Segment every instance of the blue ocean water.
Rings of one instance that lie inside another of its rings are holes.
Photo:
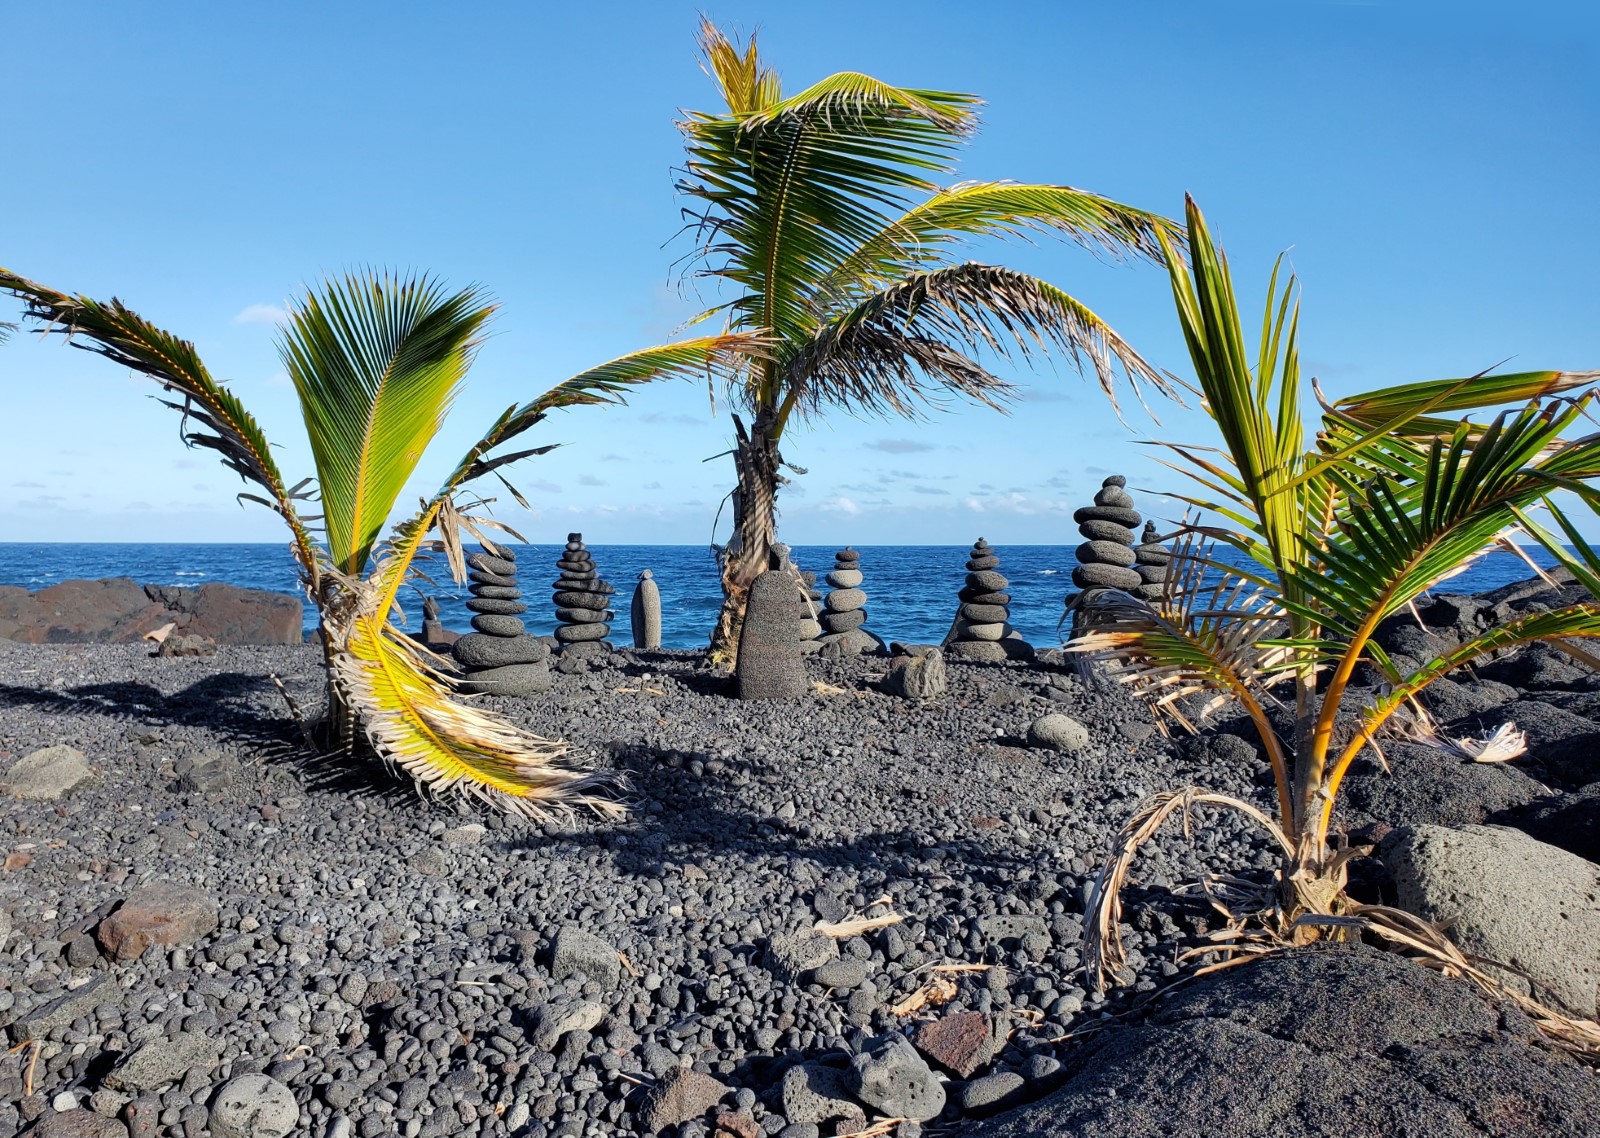
[[[196,586],[209,581],[298,594],[295,568],[286,544],[106,544],[0,543],[0,584],[38,589],[74,578],[130,577],[141,583]],[[866,546],[861,548],[870,629],[887,640],[938,642],[947,632],[965,572],[966,546]],[[716,565],[705,546],[593,545],[589,548],[603,577],[617,586],[618,600],[613,640],[629,643],[628,601],[640,570],[652,569],[662,597],[664,645],[671,648],[704,647],[721,601]],[[1075,560],[1072,546],[1001,546],[1002,571],[1010,580],[1012,624],[1035,646],[1058,644],[1057,628]],[[549,598],[561,545],[518,546],[519,578],[530,610],[525,618],[531,633],[548,634],[556,626]],[[1449,592],[1476,593],[1531,576],[1526,564],[1513,554],[1496,552],[1447,585]],[[444,624],[465,632],[470,616],[441,561],[422,567],[436,583]],[[825,574],[833,566],[833,547],[795,547],[793,555],[800,568]],[[401,596],[410,628],[421,627],[420,594],[411,589]],[[1547,566],[1552,560],[1540,549],[1534,559]],[[307,630],[315,626],[314,614],[307,608]]]

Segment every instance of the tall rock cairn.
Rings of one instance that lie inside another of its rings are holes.
[[[526,611],[517,583],[515,553],[499,545],[485,544],[483,551],[468,555],[470,598],[465,605],[476,614],[470,622],[476,631],[458,638],[450,648],[454,659],[467,675],[460,687],[466,692],[526,697],[549,690],[551,683],[548,661],[551,649],[545,640],[526,634],[520,614]]]
[[[1168,567],[1172,557],[1171,552],[1160,543],[1158,533],[1153,522],[1146,522],[1135,551],[1136,563],[1134,567],[1142,582],[1134,591],[1135,595],[1149,601],[1158,600],[1162,595]]]
[[[655,650],[661,647],[662,622],[659,590],[651,570],[646,569],[641,572],[631,600],[630,611],[633,646],[638,649]]]
[[[553,585],[556,618],[558,622],[555,634],[563,656],[597,655],[614,650],[606,640],[610,632],[609,622],[616,615],[609,607],[616,588],[601,579],[579,533],[570,533],[561,558],[555,563],[562,575]]]
[[[1099,588],[1119,589],[1131,593],[1139,589],[1146,581],[1134,567],[1137,563],[1134,529],[1141,524],[1141,516],[1133,507],[1133,498],[1125,491],[1126,479],[1118,474],[1105,479],[1091,506],[1080,508],[1073,514],[1081,535],[1088,539],[1074,551],[1080,564],[1073,570],[1072,579],[1075,586],[1084,591]]]
[[[738,658],[735,672],[738,695],[741,700],[794,699],[807,693],[808,685],[801,648],[799,607],[796,603],[798,575],[783,553],[774,556],[775,567],[760,574],[752,584],[747,596],[746,611],[739,639]]]
[[[1000,559],[997,552],[981,537],[973,546],[966,564],[967,574],[964,587],[958,594],[959,605],[958,612],[943,646],[946,654],[953,659],[984,662],[998,662],[1010,659],[1032,659],[1033,650],[1009,624],[1009,580],[999,571]]]
[[[865,630],[867,594],[860,587],[864,579],[860,567],[860,553],[848,547],[836,554],[835,567],[824,578],[830,586],[819,621],[823,633],[820,640],[822,654],[832,657],[856,656],[877,648],[881,642]]]

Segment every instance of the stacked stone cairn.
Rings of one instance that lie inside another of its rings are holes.
[[[528,696],[547,691],[552,683],[548,663],[551,648],[545,639],[526,634],[520,614],[526,611],[516,579],[516,558],[512,550],[486,543],[482,551],[468,556],[470,598],[465,604],[475,614],[470,622],[476,631],[458,638],[450,648],[455,661],[467,675],[460,687],[466,692],[513,696]]]
[[[867,594],[859,587],[863,581],[859,552],[847,547],[837,553],[834,568],[825,578],[831,589],[824,600],[825,607],[819,622],[823,633],[819,641],[821,654],[832,658],[853,657],[880,647],[882,641],[865,629]]]
[[[655,650],[661,648],[661,612],[659,591],[650,569],[641,571],[630,605],[630,611],[633,646],[638,649]]]
[[[1072,572],[1073,584],[1083,591],[1099,588],[1116,589],[1132,593],[1146,583],[1144,576],[1134,568],[1138,561],[1134,531],[1141,523],[1141,516],[1133,507],[1133,499],[1125,490],[1126,479],[1118,474],[1105,479],[1091,506],[1078,509],[1073,516],[1081,535],[1087,539],[1075,552],[1079,564]]]
[[[1168,567],[1172,557],[1171,552],[1160,543],[1154,522],[1146,522],[1135,551],[1136,563],[1134,567],[1141,579],[1141,585],[1134,591],[1135,595],[1149,601],[1158,600],[1162,595]]]
[[[745,617],[741,629],[735,673],[739,699],[746,700],[795,699],[807,693],[809,687],[801,648],[800,609],[795,600],[800,581],[796,569],[788,562],[787,551],[780,546],[772,558],[772,567],[755,578],[747,597]]]
[[[801,604],[800,637],[803,653],[810,654],[817,652],[821,647],[822,626],[819,620],[823,607],[823,594],[817,586],[817,574],[813,571],[803,571],[798,574],[803,593]]]
[[[1009,580],[999,572],[1000,559],[996,551],[982,537],[973,546],[966,564],[967,574],[964,587],[958,594],[959,610],[943,646],[946,655],[953,659],[983,662],[999,662],[1009,659],[1032,659],[1034,650],[1009,623]]]
[[[570,533],[561,558],[555,564],[562,574],[553,585],[556,618],[559,623],[554,633],[564,659],[608,654],[615,649],[606,639],[610,632],[609,622],[616,614],[608,607],[616,591],[614,586],[602,580],[583,542],[581,533]]]

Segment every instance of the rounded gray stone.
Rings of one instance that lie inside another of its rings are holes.
[[[284,1138],[295,1130],[299,1121],[299,1107],[289,1089],[278,1081],[262,1074],[248,1074],[232,1079],[219,1090],[210,1108],[209,1126],[214,1138]]]
[[[819,619],[821,628],[830,633],[844,633],[863,626],[868,618],[865,608],[841,612],[830,611],[823,613]]]
[[[1036,719],[1029,727],[1027,736],[1030,746],[1046,748],[1067,754],[1076,753],[1088,745],[1090,741],[1088,729],[1080,722],[1064,714],[1050,713]]]
[[[1132,530],[1117,523],[1100,519],[1089,519],[1078,526],[1081,536],[1092,541],[1099,540],[1113,542],[1130,547],[1134,544],[1135,536]]]
[[[472,618],[470,625],[480,633],[507,638],[521,636],[525,630],[524,622],[513,616],[490,614],[480,614]]]
[[[972,557],[965,563],[965,568],[969,571],[984,571],[997,569],[1001,563],[999,557],[992,555]]]
[[[609,607],[610,601],[607,593],[573,590],[555,592],[553,599],[555,605],[562,608],[578,608],[594,610],[603,610]]]
[[[614,618],[615,614],[612,610],[599,609],[558,607],[555,611],[556,619],[565,624],[583,624],[604,623]]]
[[[472,597],[465,602],[466,609],[475,613],[498,615],[519,615],[527,611],[527,605],[520,601]]]
[[[550,653],[547,645],[542,639],[530,636],[502,637],[476,633],[463,636],[452,645],[452,653],[456,662],[466,668],[489,668],[520,664],[538,663],[548,659]]]
[[[1101,564],[1081,564],[1072,570],[1072,581],[1079,589],[1096,588],[1108,588],[1126,590],[1134,590],[1143,583],[1138,573],[1130,568]]]
[[[1130,529],[1139,527],[1143,519],[1140,513],[1135,509],[1107,506],[1090,506],[1077,509],[1073,515],[1074,522],[1080,525],[1089,520],[1094,519],[1110,521]]]
[[[990,570],[968,572],[964,581],[969,588],[989,592],[997,592],[1005,590],[1009,584],[1008,579],[998,571]]]
[[[1129,567],[1136,563],[1135,553],[1131,547],[1110,541],[1094,540],[1079,545],[1075,551],[1075,555],[1082,564],[1107,564],[1122,567]]]
[[[468,579],[471,584],[507,587],[517,587],[517,581],[514,576],[488,572],[480,570],[474,570],[468,573]]]
[[[829,593],[826,599],[826,604],[829,611],[836,612],[846,612],[861,609],[867,602],[867,594],[862,590],[853,588],[836,589]]]
[[[864,574],[858,569],[836,569],[827,574],[825,579],[829,585],[839,589],[854,589],[864,581]]]
[[[553,682],[547,661],[483,669],[472,672],[460,685],[461,690],[470,693],[518,697],[539,694],[549,690]]]
[[[603,640],[609,633],[609,626],[604,623],[561,625],[555,629],[555,638],[564,644]]]
[[[972,662],[998,663],[1003,662],[1010,658],[1006,649],[1000,641],[956,640],[947,644],[943,649],[947,658]]]
[[[469,567],[485,572],[507,577],[514,576],[516,568],[514,560],[500,558],[484,553],[474,553],[467,556],[466,563]]]
[[[1005,623],[1010,616],[1005,605],[966,603],[961,605],[959,615],[965,621],[978,624]]]
[[[475,596],[487,599],[514,601],[521,597],[521,591],[515,587],[477,585],[471,587],[469,591]]]

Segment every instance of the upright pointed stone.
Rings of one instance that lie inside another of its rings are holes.
[[[765,571],[755,579],[748,594],[746,612],[739,642],[736,676],[739,698],[748,700],[794,699],[806,694],[808,686],[801,648],[799,621],[795,597],[798,580],[792,566]]]
[[[651,570],[646,569],[641,573],[631,600],[630,610],[633,647],[640,649],[653,650],[660,649],[662,628],[660,594]]]

